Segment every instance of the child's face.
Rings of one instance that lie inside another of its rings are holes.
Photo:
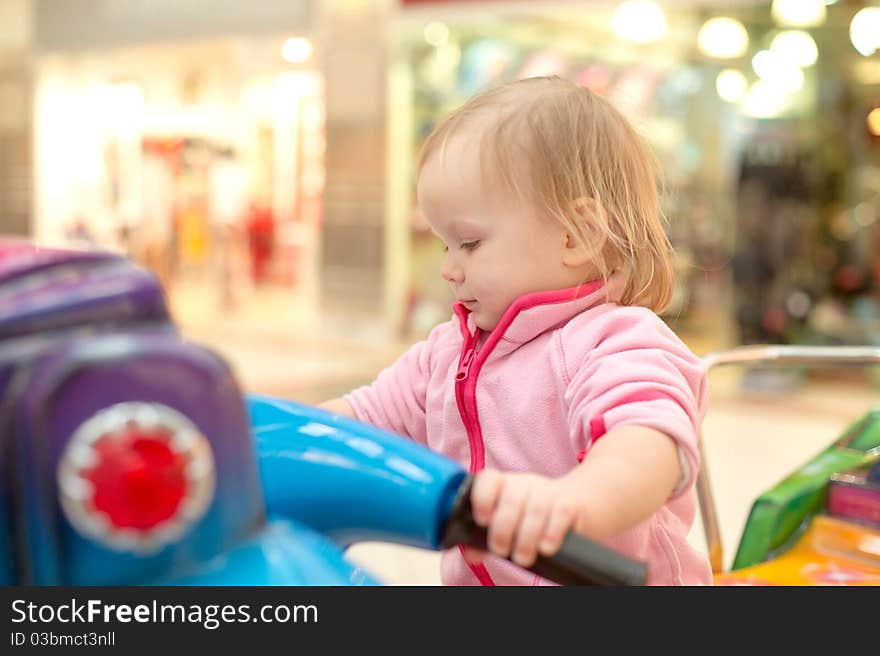
[[[506,309],[518,297],[533,292],[563,289],[577,285],[582,271],[575,271],[563,262],[567,234],[559,223],[510,198],[502,198],[495,185],[484,181],[480,170],[479,137],[464,132],[449,138],[442,158],[437,151],[425,163],[418,181],[418,203],[432,228],[448,249],[441,271],[442,277],[450,283],[456,300],[463,303],[470,311],[477,327],[487,331],[495,327]]]

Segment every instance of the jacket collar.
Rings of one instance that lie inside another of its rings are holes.
[[[517,345],[523,344],[545,332],[562,326],[579,313],[603,303],[618,301],[624,285],[623,275],[615,271],[606,282],[600,279],[567,289],[545,292],[530,293],[516,299],[505,312],[497,325],[486,338],[485,345],[491,349],[500,340]],[[467,341],[477,335],[477,330],[469,311],[463,304],[455,303],[453,309],[458,318],[463,337]]]

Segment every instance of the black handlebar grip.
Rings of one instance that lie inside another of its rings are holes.
[[[527,568],[534,573],[563,585],[579,585],[630,586],[643,585],[647,577],[647,567],[645,563],[631,559],[614,550],[573,532],[568,532],[559,551],[551,557],[539,555],[533,565]],[[487,529],[474,522],[470,498],[474,476],[467,476],[460,487],[449,516],[443,530],[440,547],[449,548],[458,544],[465,544],[487,550]]]

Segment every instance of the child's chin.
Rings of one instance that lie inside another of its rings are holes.
[[[498,321],[489,319],[483,318],[479,316],[473,316],[475,326],[480,329],[486,332],[489,332],[494,329],[497,325]]]

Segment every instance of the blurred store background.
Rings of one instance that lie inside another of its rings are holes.
[[[567,77],[609,98],[632,120],[657,152],[666,175],[664,206],[677,256],[678,281],[674,304],[664,317],[699,355],[742,343],[880,344],[880,0],[775,0],[559,1],[485,0],[0,0],[0,234],[27,235],[41,243],[89,245],[123,251],[157,273],[166,284],[174,313],[186,332],[229,357],[247,389],[315,403],[367,381],[407,346],[450,315],[448,291],[436,271],[443,252],[414,206],[414,163],[418,148],[437,120],[478,90],[506,80],[549,73]],[[787,426],[818,408],[820,416],[800,431],[825,430],[823,444],[869,397],[837,378],[810,388],[805,401],[784,400]],[[743,391],[789,390],[790,381],[754,376],[716,394],[716,409]],[[718,431],[754,433],[752,428],[712,425]],[[752,398],[750,412],[766,411],[766,400]]]
[[[659,155],[668,179],[664,205],[676,249],[679,279],[675,300],[666,317],[678,330],[719,342],[874,343],[880,334],[877,294],[877,223],[880,201],[880,2],[847,0],[558,2],[430,0],[216,1],[1,0],[0,9],[0,205],[3,232],[29,235],[41,242],[91,244],[123,250],[158,273],[171,291],[183,322],[191,314],[328,337],[410,342],[449,315],[449,293],[435,272],[441,250],[413,205],[415,152],[438,119],[478,90],[502,81],[541,74],[564,75],[610,98],[638,126]]]
[[[91,244],[123,250],[162,276],[182,313],[244,319],[307,334],[345,338],[355,333],[381,341],[412,340],[449,315],[449,293],[435,272],[441,251],[413,204],[415,152],[438,119],[478,90],[505,80],[543,74],[563,75],[610,98],[638,126],[659,155],[668,179],[664,205],[677,255],[679,283],[667,320],[688,335],[710,334],[719,342],[875,343],[880,335],[877,247],[880,204],[880,2],[847,0],[558,2],[429,0],[213,1],[2,0],[0,9],[0,213],[3,232],[29,235],[42,242]]]

